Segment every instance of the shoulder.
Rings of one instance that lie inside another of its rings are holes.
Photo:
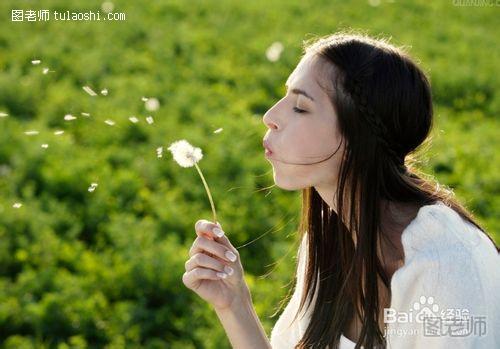
[[[471,295],[479,295],[489,290],[484,287],[500,287],[500,256],[493,244],[483,232],[460,216],[457,212],[439,201],[437,204],[423,206],[419,211],[417,216],[403,232],[402,240],[405,256],[404,265],[394,273],[391,285],[397,290],[411,284],[419,284],[424,292],[445,293],[448,297],[454,295],[465,298]],[[493,280],[498,280],[494,284]]]
[[[500,326],[500,301],[494,297],[500,288],[500,256],[493,244],[482,231],[462,218],[457,212],[440,202],[436,204],[424,206],[419,210],[417,216],[403,232],[402,241],[405,254],[404,266],[395,272],[391,281],[391,307],[395,312],[417,313],[425,308],[440,317],[450,309],[461,309],[479,317],[484,316],[489,318],[488,325],[492,333],[494,326]],[[396,324],[400,327],[408,325]]]

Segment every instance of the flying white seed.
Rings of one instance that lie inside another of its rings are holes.
[[[91,183],[90,187],[88,189],[89,192],[93,192],[98,185],[97,183]]]
[[[61,135],[65,132],[62,130],[57,130],[59,131],[56,131],[55,130],[54,135]]]
[[[281,42],[277,41],[278,42],[274,42],[267,48],[266,52],[266,56],[269,61],[273,62],[278,61],[284,48],[284,46]]]
[[[15,208],[20,208],[22,205],[22,203],[17,202],[15,203],[14,203],[12,207]]]
[[[31,130],[23,132],[27,135],[35,135],[39,134],[39,131],[35,130]]]
[[[103,89],[102,91],[101,89],[101,94],[105,96],[109,95],[108,94],[108,90],[107,89]]]
[[[146,110],[150,111],[154,111],[158,110],[160,105],[158,99],[154,98],[150,98],[145,102],[145,106]]]
[[[41,60],[33,60],[30,62],[34,65],[37,65],[41,63]]]
[[[154,120],[152,116],[148,116],[147,118],[146,116],[146,120],[148,124],[150,124],[154,123]]]
[[[130,116],[132,117],[129,117],[129,119],[132,123],[136,123],[140,120],[136,117],[134,116]]]
[[[218,128],[218,129],[213,132],[215,133],[219,133],[224,129],[222,128]]]
[[[109,119],[108,119],[104,121],[105,123],[111,126],[115,125],[115,122]]]
[[[114,4],[110,1],[106,1],[102,3],[101,8],[104,11],[102,12],[108,13],[114,10]]]
[[[161,146],[162,147],[158,147],[156,150],[157,156],[158,158],[162,158],[163,152],[163,147]]]
[[[89,86],[83,86],[83,88],[82,86],[83,90],[91,96],[97,96],[97,93],[92,90]]]
[[[70,114],[66,114],[64,117],[64,120],[69,121],[71,121],[77,119],[76,117]]]
[[[49,145],[47,144],[42,144],[41,147],[45,149],[47,149]]]

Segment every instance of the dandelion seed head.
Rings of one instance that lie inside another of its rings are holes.
[[[278,61],[284,48],[284,46],[281,42],[277,41],[278,42],[274,42],[267,48],[266,52],[266,56],[269,61],[273,62]]]
[[[185,140],[178,140],[180,141],[173,142],[168,148],[171,152],[175,161],[182,167],[192,167],[196,163],[202,159],[203,155],[201,149],[197,147],[193,147],[190,143]]]
[[[153,124],[154,122],[154,120],[152,116],[148,116],[147,118],[146,116],[146,120],[148,124]]]
[[[146,110],[151,111],[155,111],[159,109],[160,104],[158,100],[159,99],[154,98],[150,98],[145,101],[145,106]]]
[[[112,120],[108,119],[104,121],[105,123],[111,126],[115,125],[115,122]]]
[[[67,114],[64,116],[64,120],[69,121],[71,121],[76,119],[78,118],[70,114]]]
[[[83,90],[91,96],[97,96],[97,93],[92,90],[89,86],[83,86],[83,88],[82,86]]]

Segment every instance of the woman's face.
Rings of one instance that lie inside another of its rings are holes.
[[[331,77],[328,67],[320,57],[312,55],[305,55],[291,74],[286,82],[287,94],[268,110],[263,117],[263,122],[269,129],[266,133],[264,139],[272,150],[272,154],[266,156],[273,166],[273,173],[275,184],[282,189],[291,190],[303,189],[312,186],[316,187],[336,185],[337,181],[337,175],[344,148],[338,126],[337,116],[329,97],[318,84],[317,79],[325,86],[324,77]],[[337,153],[327,160],[317,164],[305,164],[324,160],[338,149]],[[296,108],[305,111],[299,114]],[[303,165],[291,164],[286,162],[298,163]]]

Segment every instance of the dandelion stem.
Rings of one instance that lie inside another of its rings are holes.
[[[213,222],[217,224],[217,220],[215,206],[207,183],[203,175],[201,170],[195,161],[194,164],[202,180],[206,190],[208,197],[210,201],[211,207],[213,214]]]

